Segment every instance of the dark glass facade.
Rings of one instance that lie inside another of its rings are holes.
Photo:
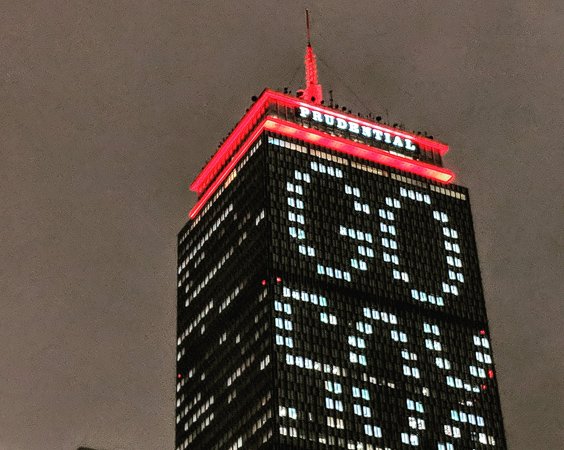
[[[176,449],[336,449],[367,450],[416,448],[446,450],[459,449],[506,448],[467,189],[448,185],[264,130],[199,212],[179,233]],[[291,110],[271,107],[268,112],[309,128],[311,124],[292,116]],[[420,156],[440,166],[440,155]]]

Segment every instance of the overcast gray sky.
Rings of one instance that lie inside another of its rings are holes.
[[[301,87],[304,44],[303,1],[58,1],[1,1],[0,12],[0,344],[0,450],[68,450],[83,445],[106,449],[155,450],[173,449],[175,361],[175,239],[195,198],[187,187],[219,142],[263,88]],[[563,221],[564,13],[562,0],[309,1],[313,16],[313,42],[320,60],[320,79],[326,89],[333,88],[337,102],[358,112],[388,114],[391,122],[402,121],[408,128],[427,130],[452,146],[445,163],[470,190],[508,441],[512,450],[559,449],[564,441],[562,237]]]

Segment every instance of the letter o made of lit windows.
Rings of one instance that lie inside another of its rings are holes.
[[[401,244],[398,240],[395,226],[396,220],[396,210],[400,209],[403,202],[417,202],[428,207],[429,212],[442,230],[443,244],[446,251],[446,262],[448,269],[447,275],[442,282],[438,292],[430,292],[415,288],[411,289],[411,296],[415,300],[440,306],[444,306],[444,295],[449,294],[455,296],[459,296],[459,288],[464,281],[458,231],[450,227],[448,215],[444,212],[433,208],[430,196],[413,190],[401,187],[399,191],[399,197],[385,197],[385,207],[380,208],[378,212],[379,218],[379,235],[382,245],[382,258],[385,264],[390,265],[392,277],[396,280],[400,280],[406,283],[410,282],[409,274],[405,271],[401,270],[402,264],[400,257],[397,253],[398,248]]]

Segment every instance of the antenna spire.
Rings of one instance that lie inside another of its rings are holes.
[[[316,59],[311,43],[309,13],[308,9],[305,10],[306,16],[306,28],[307,44],[305,56],[305,76],[306,88],[297,92],[301,93],[304,100],[319,104],[323,100],[322,87],[318,81],[318,77]]]
[[[309,11],[308,9],[307,9],[305,10],[306,16],[306,23],[307,41],[307,45],[310,46],[311,46],[310,32]]]

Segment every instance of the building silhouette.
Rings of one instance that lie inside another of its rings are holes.
[[[506,448],[467,188],[453,184],[453,173],[441,164],[449,146],[434,139],[355,116],[337,108],[324,105],[309,37],[306,55],[306,88],[297,96],[266,90],[258,97],[190,186],[200,196],[178,236],[178,314],[176,428],[176,449],[335,449],[368,450],[420,448],[444,450]]]

